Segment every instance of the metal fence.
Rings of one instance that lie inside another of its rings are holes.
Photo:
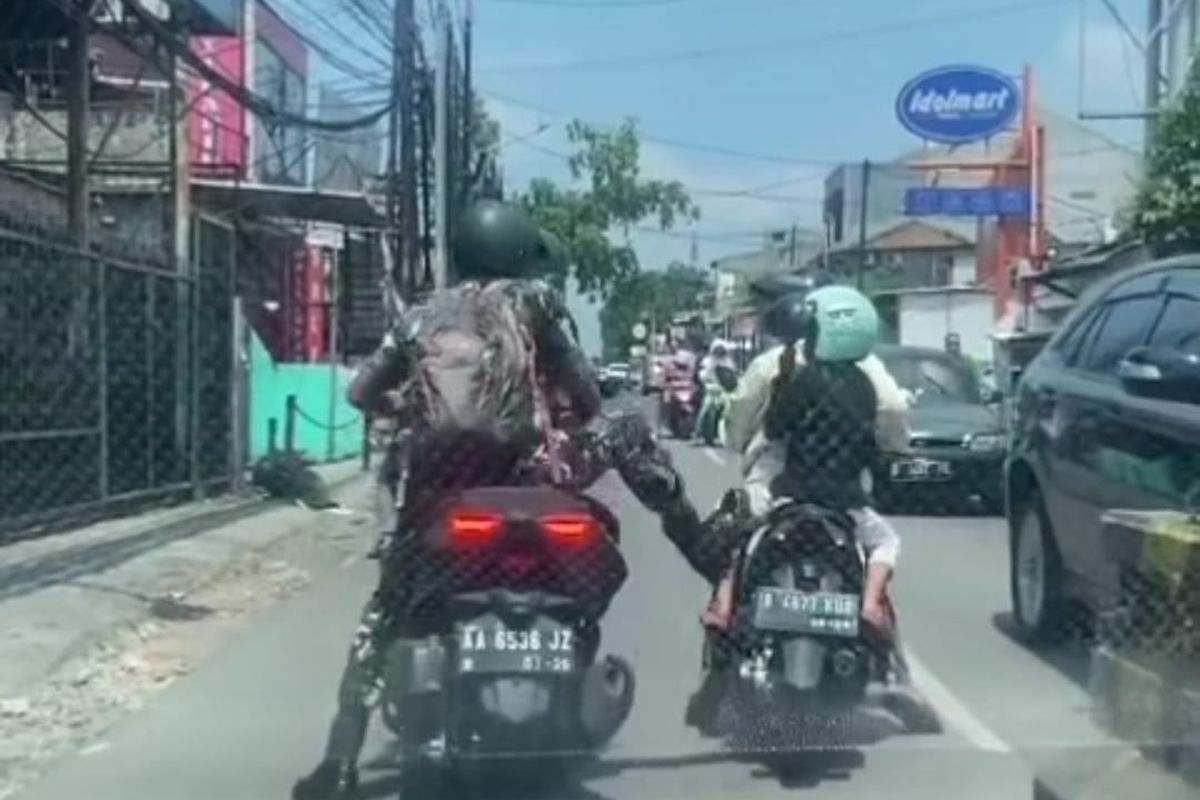
[[[195,227],[191,262],[175,271],[163,264],[82,251],[43,235],[0,227],[0,541],[50,527],[73,525],[145,504],[195,498],[228,483],[237,472],[233,336],[233,262],[231,233],[215,224],[202,222]]]

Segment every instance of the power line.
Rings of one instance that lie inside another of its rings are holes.
[[[599,8],[644,7],[676,5],[693,1],[691,0],[490,0],[490,2],[520,5],[527,5],[572,8]]]
[[[809,159],[742,150],[718,145],[681,140],[649,133],[639,129],[638,134],[640,139],[665,146],[724,156],[771,163],[797,165],[806,165],[816,167],[835,167],[847,162],[824,159]],[[522,107],[560,118],[569,119],[572,115],[536,104],[480,89],[478,93],[503,103]],[[588,124],[598,125],[595,121]]]
[[[208,81],[226,93],[243,107],[263,120],[320,130],[344,131],[373,125],[388,113],[390,106],[385,106],[370,113],[350,120],[334,121],[319,120],[285,110],[276,108],[272,102],[236,83],[206,63],[178,40],[165,25],[146,10],[138,0],[121,0],[123,6],[149,30],[153,38],[175,56],[183,61]],[[51,0],[77,20],[83,13],[60,0]],[[179,0],[167,0],[173,5]]]
[[[1006,15],[1067,2],[1069,0],[1023,0],[1023,1],[959,12],[925,16],[865,27],[851,28],[794,38],[770,40],[729,46],[606,58],[563,60],[495,68],[486,71],[496,74],[508,73],[598,69],[617,69],[675,62],[684,62],[736,56],[755,56],[774,51],[793,50],[866,38],[872,38],[926,28],[933,25],[950,24]]]
[[[294,35],[337,70],[348,77],[356,77],[366,81],[371,79],[363,69],[355,65],[333,52],[310,36],[299,29],[297,25],[289,20],[277,11],[265,0],[257,0],[262,6],[284,22]],[[322,27],[340,37],[345,36],[325,18],[314,15],[314,19],[322,25]],[[364,48],[364,54],[377,64],[387,64],[383,60]],[[303,0],[290,0],[305,8],[309,8]]]

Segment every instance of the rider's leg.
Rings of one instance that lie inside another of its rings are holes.
[[[379,695],[387,648],[396,631],[394,603],[381,588],[367,602],[354,637],[343,673],[338,694],[338,707],[330,729],[323,759],[315,770],[296,784],[292,793],[293,800],[324,800],[353,793],[357,785],[357,762],[364,742],[371,711]]]

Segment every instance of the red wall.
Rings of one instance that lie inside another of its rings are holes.
[[[195,76],[188,87],[188,101],[192,109],[188,124],[188,142],[190,162],[196,175],[244,177],[247,159],[246,113],[228,92],[220,90],[202,77]],[[190,44],[191,50],[212,68],[237,85],[244,86],[244,47],[238,37],[193,37]]]

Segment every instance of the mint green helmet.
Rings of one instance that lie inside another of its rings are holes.
[[[870,354],[877,342],[879,333],[879,321],[877,312],[871,300],[855,289],[847,286],[826,286],[811,292],[807,298],[814,317],[816,340],[810,348],[814,358],[820,361],[837,362],[857,362]]]

